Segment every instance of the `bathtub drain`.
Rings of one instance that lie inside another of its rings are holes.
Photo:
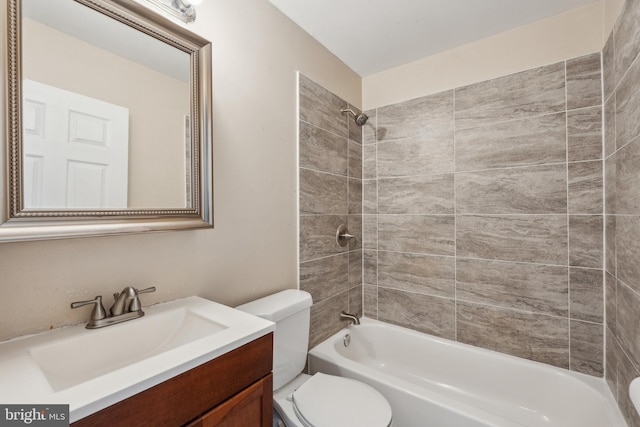
[[[346,334],[343,340],[344,346],[347,347],[351,344],[350,343],[351,339],[349,334]]]

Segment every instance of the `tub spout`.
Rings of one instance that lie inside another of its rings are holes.
[[[347,319],[351,321],[353,325],[359,325],[360,323],[359,317],[356,315],[348,313],[344,311],[343,310],[340,314],[340,318],[343,319]]]

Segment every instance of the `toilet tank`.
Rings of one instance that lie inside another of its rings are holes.
[[[289,289],[250,302],[236,307],[240,310],[258,316],[276,323],[276,329],[274,333],[273,378],[273,389],[277,390],[290,381],[303,371],[306,363],[309,337],[310,315],[310,308],[312,304],[312,299],[310,294],[304,291]]]

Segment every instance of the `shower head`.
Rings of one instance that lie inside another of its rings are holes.
[[[355,113],[352,109],[348,108],[343,108],[339,111],[342,113],[349,113],[353,115],[355,121],[358,126],[362,126],[367,122],[368,118],[368,116],[362,113],[358,114]]]

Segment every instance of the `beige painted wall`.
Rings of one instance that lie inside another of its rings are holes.
[[[603,42],[603,46],[612,30],[617,19],[621,13],[625,0],[604,0],[604,13]]]
[[[603,27],[611,25],[619,13],[621,0],[601,0],[596,3],[542,20],[410,63],[363,78],[363,109],[366,110],[407,100],[553,63],[600,51],[604,44],[605,39]],[[604,19],[605,8],[608,14],[607,20]]]
[[[355,105],[361,104],[360,78],[307,34],[286,18],[266,0],[207,0],[198,7],[198,20],[188,27],[213,43],[215,229],[67,240],[0,244],[0,340],[87,320],[90,309],[69,310],[69,302],[102,294],[109,305],[113,293],[128,285],[157,287],[157,293],[143,295],[143,305],[197,294],[232,306],[282,289],[297,287],[297,158],[296,69],[301,71]],[[6,10],[6,0],[0,0],[0,14]],[[7,69],[3,61],[2,80]],[[2,86],[2,100],[6,97]]]

